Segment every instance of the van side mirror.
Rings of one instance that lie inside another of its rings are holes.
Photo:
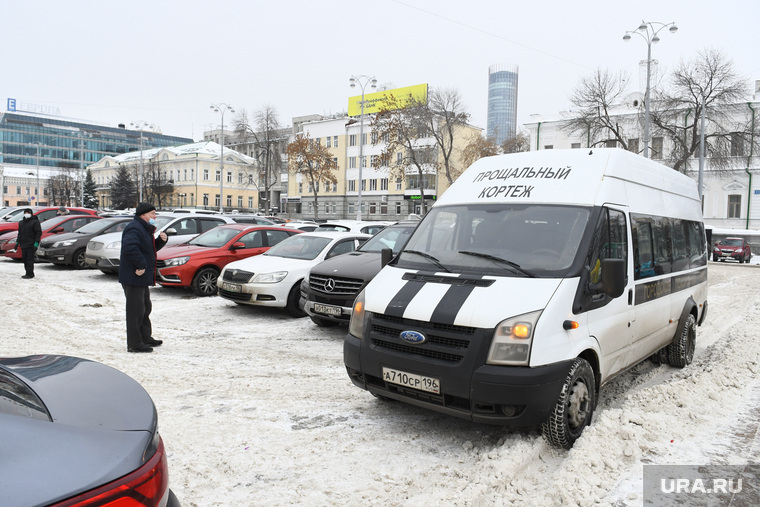
[[[602,260],[602,288],[603,292],[613,299],[621,296],[625,290],[626,282],[626,262],[622,259],[617,259],[611,258]]]
[[[385,267],[392,259],[393,257],[393,253],[392,249],[388,248],[383,248],[381,251],[381,267]]]

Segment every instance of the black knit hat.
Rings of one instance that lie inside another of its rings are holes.
[[[139,203],[136,209],[135,216],[140,216],[151,211],[153,211],[157,208],[151,204],[146,202],[143,202]]]

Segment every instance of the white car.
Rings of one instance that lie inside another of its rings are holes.
[[[165,214],[156,216],[156,237],[162,232],[166,232],[168,237],[167,246],[185,243],[200,234],[220,225],[235,223],[230,217],[181,213],[177,215]],[[119,269],[119,263],[121,247],[121,239],[122,231],[98,236],[88,242],[85,254],[85,262],[88,267],[99,269],[105,273],[117,273]]]
[[[334,231],[357,232],[373,235],[386,227],[395,223],[396,222],[382,221],[369,221],[347,220],[337,220],[318,224],[316,231]]]
[[[308,275],[311,268],[326,259],[354,251],[371,236],[367,234],[348,232],[327,231],[298,234],[282,241],[261,255],[230,263],[222,271],[217,281],[220,296],[240,304],[285,308],[291,316],[301,317],[306,315],[300,307],[300,284]]]

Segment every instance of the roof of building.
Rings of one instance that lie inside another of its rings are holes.
[[[110,157],[118,163],[128,163],[138,161],[141,159],[149,159],[155,156],[160,152],[164,151],[168,151],[178,156],[194,155],[194,154],[210,156],[212,158],[218,158],[221,156],[222,146],[212,141],[203,141],[195,143],[171,147],[155,148],[139,151],[140,150]],[[244,161],[249,164],[253,164],[255,159],[229,148],[225,147],[225,157],[231,155]]]

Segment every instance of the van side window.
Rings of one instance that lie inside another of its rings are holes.
[[[634,279],[637,280],[664,274],[674,273],[692,268],[703,266],[707,264],[707,255],[703,224],[699,222],[647,215],[631,214],[634,258]]]
[[[601,214],[594,233],[592,242],[586,262],[586,266],[590,269],[589,283],[599,283],[601,279],[602,261],[609,258],[627,260],[627,236],[625,215],[621,212],[605,208]]]

